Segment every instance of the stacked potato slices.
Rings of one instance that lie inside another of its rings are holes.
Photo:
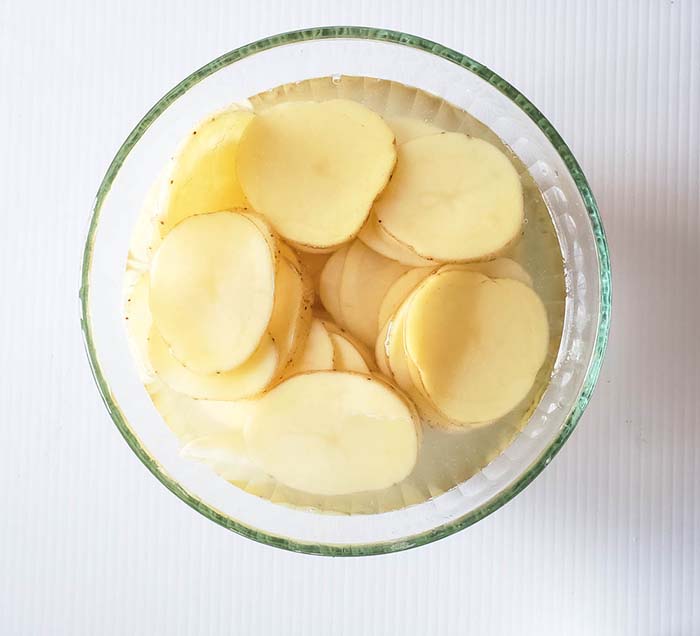
[[[326,497],[387,488],[409,476],[418,458],[421,422],[451,430],[483,425],[506,414],[528,394],[549,346],[546,315],[527,272],[518,263],[500,256],[520,235],[524,212],[520,179],[507,157],[489,143],[405,117],[385,119],[357,102],[335,99],[322,102],[289,101],[254,112],[237,108],[209,117],[188,137],[173,161],[158,200],[155,238],[149,268],[134,287],[131,298],[147,308],[139,321],[133,303],[128,310],[138,358],[158,378],[151,395],[159,411],[184,443],[183,453],[208,463],[226,479],[263,475],[293,489]]]

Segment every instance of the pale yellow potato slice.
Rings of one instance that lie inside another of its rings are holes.
[[[329,334],[321,320],[314,318],[311,323],[310,329],[302,350],[297,358],[289,368],[287,375],[293,375],[311,371],[329,370],[334,369],[335,359],[334,347]]]
[[[385,257],[370,249],[362,241],[356,240],[349,246],[343,269],[339,294],[340,310],[346,328],[367,346],[371,346],[376,342],[379,309],[386,292],[397,279],[407,271],[408,267]]]
[[[191,215],[247,206],[247,202],[236,175],[236,167],[239,141],[243,132],[255,115],[251,112],[240,109],[231,109],[216,114],[201,122],[189,136],[173,160],[173,164],[166,181],[165,202],[159,218],[161,235],[165,236],[175,225]]]
[[[205,374],[230,370],[246,361],[256,349],[267,329],[273,309],[274,295],[275,260],[267,240],[249,218],[233,212],[221,212],[190,217],[179,224],[165,237],[153,260],[150,273],[150,307],[154,323],[177,359],[194,371]]]
[[[466,425],[494,420],[506,414],[527,395],[546,356],[548,344],[548,327],[545,307],[536,293],[526,285],[518,281],[506,279],[490,279],[480,273],[467,271],[446,271],[429,278],[414,292],[405,321],[405,351],[417,367],[423,385],[435,406],[452,421]]]
[[[389,319],[380,330],[375,345],[374,353],[376,363],[379,370],[386,377],[393,380],[393,375],[389,365],[388,352],[388,345],[387,338],[390,325],[390,321]]]
[[[159,380],[148,385],[147,389],[155,407],[168,426],[182,444],[186,444],[192,440],[233,430],[241,431],[254,412],[256,400],[222,401],[213,401],[193,398],[175,391]]]
[[[243,208],[235,208],[228,210],[223,210],[241,215],[250,220],[258,229],[265,238],[268,243],[271,252],[274,256],[276,261],[278,257],[282,256],[294,264],[298,264],[298,260],[294,251],[281,241],[272,229],[269,223],[260,215]]]
[[[407,402],[386,384],[370,375],[333,371],[297,375],[276,386],[259,401],[254,418],[244,428],[245,445],[253,461],[283,484],[301,491],[321,495],[338,495],[383,489],[401,481],[410,474],[416,462],[420,439],[415,413]]]
[[[292,102],[279,104],[263,111],[255,117],[245,130],[238,149],[237,170],[239,180],[248,199],[256,211],[264,215],[282,237],[293,242],[301,249],[329,249],[348,241],[358,233],[368,214],[373,201],[385,186],[392,172],[396,158],[393,132],[376,113],[357,103],[345,100],[332,100],[324,102]]]
[[[269,477],[256,463],[251,460],[246,447],[242,429],[238,428],[211,433],[205,436],[196,438],[184,445],[180,452],[182,456],[208,465],[220,476],[226,480],[238,484],[243,483],[268,481]]]
[[[161,239],[158,220],[161,209],[166,180],[164,175],[160,175],[150,187],[145,197],[131,235],[126,266],[143,271],[148,271],[153,254],[158,247]]]
[[[329,334],[337,334],[349,342],[362,358],[370,372],[374,372],[377,368],[373,356],[368,347],[367,347],[348,331],[327,319],[326,320],[322,320],[325,328]]]
[[[332,254],[326,263],[321,273],[319,283],[319,294],[324,307],[332,317],[334,321],[340,325],[345,325],[341,310],[339,294],[345,261],[348,251],[348,246],[344,246]]]
[[[458,133],[441,133],[408,141],[398,147],[398,160],[392,178],[373,208],[383,230],[424,257],[442,261],[472,261],[487,258],[503,250],[519,236],[523,218],[523,199],[521,183],[517,172],[505,154],[487,142]]]
[[[340,371],[353,371],[361,373],[369,373],[370,370],[363,357],[360,353],[350,341],[339,333],[329,333],[330,338],[334,349],[334,369]]]
[[[376,252],[388,258],[396,261],[405,265],[416,267],[435,265],[436,263],[420,256],[409,247],[399,242],[383,230],[374,212],[371,212],[366,222],[359,233],[358,238]]]
[[[273,311],[268,328],[268,332],[277,348],[279,356],[278,370],[280,374],[300,355],[310,329],[312,318],[313,292],[311,281],[305,272],[283,257],[279,259],[275,280],[275,298]]]
[[[403,116],[386,118],[385,120],[394,133],[397,145],[416,138],[443,132],[439,127],[431,123],[413,117]]]
[[[530,287],[534,286],[532,278],[522,265],[511,259],[507,258],[498,258],[490,261],[476,263],[450,264],[441,267],[439,271],[464,270],[479,272],[491,278],[502,278],[516,280],[525,284]]]
[[[331,255],[328,253],[321,253],[299,252],[297,255],[299,260],[313,281],[314,290],[317,298],[320,296],[320,281],[322,272]]]
[[[280,358],[278,350],[270,336],[265,333],[257,351],[243,364],[232,370],[218,373],[206,374],[195,373],[176,359],[157,330],[152,328],[149,335],[148,358],[157,376],[173,390],[194,398],[211,400],[232,401],[254,396],[262,393],[275,378],[280,366]]]
[[[426,278],[437,270],[437,267],[423,267],[409,270],[397,279],[386,292],[379,309],[377,327],[381,329],[415,288]]]
[[[152,321],[149,306],[149,280],[148,273],[132,270],[126,272],[123,308],[128,345],[136,363],[139,376],[145,384],[153,380],[153,370],[148,360],[148,337],[151,329]]]
[[[416,407],[421,418],[432,427],[443,429],[450,429],[455,426],[414,383],[408,363],[404,344],[405,338],[405,318],[410,306],[410,299],[400,307],[394,317],[387,323],[385,346],[387,363],[392,377],[396,383],[409,397]]]

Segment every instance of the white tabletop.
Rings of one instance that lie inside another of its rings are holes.
[[[435,1],[179,2],[174,0],[105,2],[6,2],[0,3],[0,294],[0,398],[4,455],[0,463],[0,632],[4,635],[186,634],[343,635],[402,634],[700,635],[700,163],[700,0],[487,2]],[[358,559],[327,559],[288,553],[248,541],[217,526],[187,507],[154,479],[125,444],[102,405],[89,372],[79,333],[77,299],[79,259],[90,206],[100,179],[119,144],[146,109],[182,77],[224,51],[274,32],[322,24],[362,24],[395,28],[434,39],[480,60],[517,86],[548,116],[578,157],[597,196],[610,242],[614,275],[613,325],[607,358],[595,397],[571,439],[545,472],[515,500],[475,526],[430,546],[389,556]]]

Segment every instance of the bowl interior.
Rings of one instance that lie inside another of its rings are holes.
[[[396,32],[354,27],[326,28],[283,34],[240,48],[208,64],[173,89],[150,110],[119,150],[99,189],[85,251],[81,292],[83,329],[93,372],[110,414],[129,444],[154,475],[184,501],[214,521],[251,538],[288,549],[324,554],[371,554],[399,550],[429,542],[476,522],[510,499],[539,473],[566,440],[588,402],[603,357],[609,318],[609,268],[605,239],[595,203],[586,181],[570,151],[544,117],[510,85],[473,60],[431,42]],[[147,190],[191,126],[211,112],[279,85],[310,78],[343,74],[391,79],[437,95],[472,114],[495,132],[524,163],[543,194],[556,229],[565,266],[567,296],[561,345],[549,385],[525,428],[502,454],[470,479],[437,498],[412,507],[376,515],[326,515],[276,505],[231,486],[206,467],[180,457],[178,443],[155,410],[134,369],[121,318],[123,273],[131,232]]]

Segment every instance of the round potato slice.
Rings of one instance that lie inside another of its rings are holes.
[[[449,264],[441,267],[439,271],[465,270],[479,272],[491,278],[500,278],[516,280],[525,284],[530,287],[534,286],[532,278],[522,265],[511,259],[507,258],[498,258],[491,261],[477,263]]]
[[[420,256],[409,247],[399,242],[392,236],[386,233],[382,228],[374,212],[371,212],[365,224],[357,237],[374,251],[388,258],[396,261],[405,265],[416,267],[435,265],[433,261],[427,259]]]
[[[539,297],[524,283],[507,279],[490,279],[480,273],[467,271],[447,271],[428,278],[416,291],[405,319],[405,350],[417,367],[423,386],[438,409],[451,420],[466,425],[494,420],[506,414],[527,395],[546,356],[548,344],[548,328],[546,311]]]
[[[405,340],[405,318],[410,305],[410,298],[387,324],[386,339],[386,352],[387,364],[392,377],[396,383],[409,397],[415,405],[422,419],[431,426],[442,429],[451,429],[455,426],[432,402],[413,381],[404,344]]]
[[[213,433],[193,439],[182,448],[180,452],[182,456],[187,457],[208,465],[220,476],[228,481],[239,484],[254,481],[266,481],[270,478],[249,458],[242,430],[232,429]]]
[[[348,251],[348,246],[344,246],[330,256],[321,273],[319,283],[319,294],[324,307],[332,317],[334,321],[340,325],[344,325],[345,323],[342,315],[340,303],[340,289],[345,261]]]
[[[384,383],[368,375],[334,371],[303,374],[289,379],[275,387],[260,400],[254,418],[246,426],[244,432],[245,443],[252,460],[283,484],[301,491],[322,495],[338,495],[382,489],[401,481],[411,472],[416,462],[419,443],[419,436],[415,414],[403,398]]]
[[[125,286],[124,315],[129,347],[136,363],[139,376],[144,383],[150,382],[153,378],[153,370],[148,359],[148,337],[151,329],[152,321],[149,306],[149,281],[148,274],[130,270],[126,274],[127,281]]]
[[[321,320],[314,318],[311,323],[309,332],[299,356],[290,366],[287,375],[293,375],[311,371],[324,370],[331,370],[334,368],[335,360],[334,348],[330,336]]]
[[[150,307],[154,323],[177,359],[194,371],[204,374],[230,370],[245,362],[257,348],[267,329],[273,309],[274,293],[275,262],[266,238],[248,218],[232,211],[193,216],[183,221],[166,236],[154,257],[150,273]]]
[[[381,329],[415,288],[426,278],[437,270],[437,267],[414,268],[406,272],[395,281],[387,291],[382,301],[378,314],[378,329]]]
[[[388,343],[387,338],[391,320],[388,320],[380,330],[376,341],[374,351],[376,364],[381,373],[388,378],[394,380],[393,375],[389,365],[388,352]]]
[[[319,297],[320,293],[320,281],[322,272],[331,255],[327,253],[321,253],[299,252],[297,255],[299,260],[304,268],[312,279],[316,297]]]
[[[353,371],[361,373],[369,373],[369,369],[363,357],[350,341],[339,333],[329,333],[330,338],[334,349],[334,369],[340,371]]]
[[[519,176],[506,155],[487,142],[458,133],[442,133],[411,140],[399,146],[397,164],[390,182],[375,204],[373,210],[385,231],[420,255],[440,261],[471,261],[486,258],[506,248],[519,234],[523,219],[523,196]]]
[[[300,248],[325,249],[340,245],[356,235],[366,219],[373,201],[385,186],[391,174],[396,158],[393,133],[377,114],[355,102],[344,100],[333,100],[324,102],[295,102],[283,103],[264,110],[249,124],[240,142],[237,160],[238,177],[245,193],[253,208],[267,218],[282,237],[295,243]]]
[[[236,175],[236,167],[239,141],[243,132],[254,116],[252,112],[239,109],[231,109],[214,115],[201,122],[187,139],[173,161],[172,167],[166,181],[166,201],[160,217],[160,232],[163,237],[176,225],[185,218],[197,214],[247,206],[247,202]]]
[[[304,272],[296,267],[285,258],[280,258],[278,264],[275,280],[275,297],[274,306],[268,329],[270,335],[278,350],[279,356],[279,373],[283,372],[293,361],[303,347],[310,329],[312,318],[313,290],[310,281]]]
[[[211,400],[232,401],[254,396],[262,392],[274,380],[280,366],[280,358],[277,348],[269,334],[264,336],[257,351],[243,364],[232,370],[220,373],[206,374],[195,373],[176,359],[157,330],[152,328],[149,335],[148,350],[149,359],[156,374],[162,381],[174,390],[194,398]]]
[[[202,399],[196,399],[173,390],[161,381],[157,380],[148,387],[148,392],[155,407],[166,423],[182,444],[186,444],[194,439],[234,430],[242,432],[244,425],[253,416],[256,400],[222,401],[214,401]]]
[[[337,334],[349,342],[362,358],[368,369],[372,372],[377,368],[373,357],[368,348],[349,332],[329,320],[322,320],[324,326],[329,334]]]
[[[413,117],[393,117],[384,119],[394,133],[397,146],[413,139],[443,132],[440,128],[433,124]]]
[[[344,320],[345,327],[362,342],[369,347],[376,342],[379,309],[385,295],[391,286],[408,268],[369,249],[362,241],[356,240],[349,246],[343,269],[340,288],[340,313]]]

